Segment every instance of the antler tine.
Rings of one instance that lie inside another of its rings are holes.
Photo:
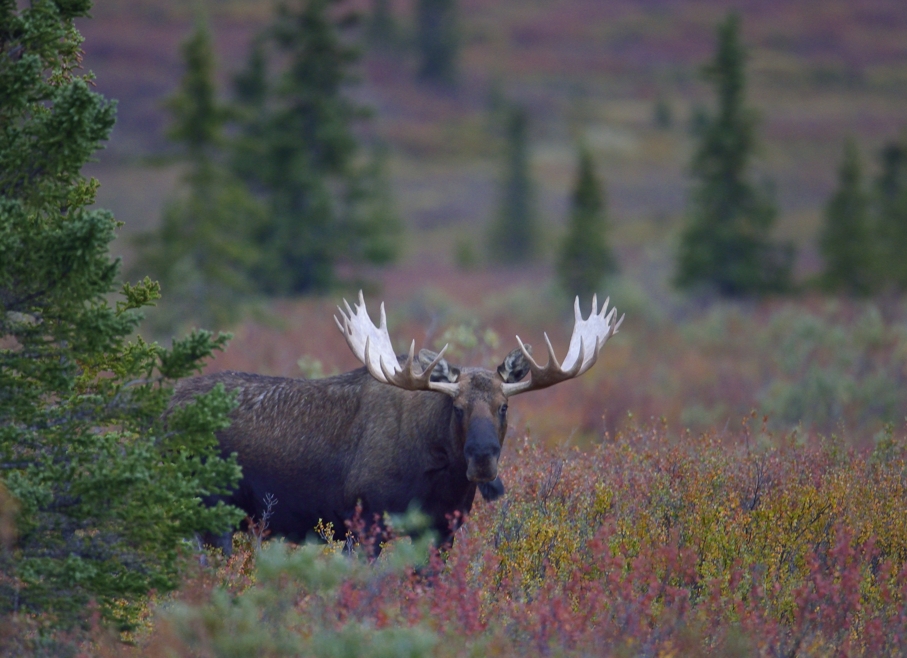
[[[540,370],[542,369],[535,360],[527,347],[523,342],[517,334],[516,339],[521,350],[524,356],[529,363],[531,369]]]
[[[573,366],[566,370],[565,371],[561,365],[560,371],[571,378],[575,377],[585,371],[582,369],[585,363],[585,346],[584,342],[581,338],[578,350],[578,354]],[[596,352],[593,351],[593,354],[590,365],[591,366],[597,356]]]
[[[615,324],[616,309],[607,310],[611,298],[607,298],[599,311],[597,295],[593,295],[591,311],[587,319],[583,319],[578,296],[574,300],[575,323],[567,353],[563,361],[559,363],[547,334],[544,335],[548,353],[548,362],[543,368],[532,358],[522,341],[517,337],[523,356],[529,361],[531,377],[527,382],[504,383],[504,393],[509,396],[528,391],[544,388],[581,375],[594,365],[602,348],[609,337],[616,332],[624,316]]]
[[[412,388],[409,382],[421,383],[421,376],[416,374],[414,368],[415,344],[415,340],[412,340],[407,357],[402,366],[400,371],[395,373],[387,373],[382,364],[382,370],[388,379],[388,383],[391,383],[402,388]]]
[[[427,380],[429,379],[434,368],[440,363],[442,359],[444,354],[449,347],[449,343],[443,347],[432,361],[423,370],[422,375]]]
[[[343,299],[346,310],[337,306],[343,321],[334,316],[335,323],[343,334],[352,352],[367,368],[370,374],[378,381],[408,390],[435,390],[449,394],[456,394],[457,384],[430,381],[431,371],[440,362],[447,345],[423,373],[416,373],[414,361],[415,341],[412,341],[407,358],[401,366],[393,349],[388,332],[385,305],[381,303],[379,313],[379,325],[375,326],[367,312],[363,292],[359,290],[359,302],[351,307],[347,300]]]
[[[408,353],[407,358],[403,365],[404,370],[411,371],[413,366],[415,354],[415,340],[413,339],[410,346]]]
[[[559,370],[562,367],[555,355],[553,347],[547,334],[547,332],[543,332],[544,337],[548,353],[548,362],[545,367],[548,368],[553,367]]]
[[[380,319],[379,330],[387,334],[387,325],[385,307],[383,300],[379,305]],[[361,302],[364,308],[364,299],[362,299],[362,293],[360,290],[360,296]]]
[[[364,348],[364,357],[363,361],[371,375],[380,381],[387,383],[387,379],[384,373],[384,369],[379,356],[379,365],[381,366],[380,371],[375,371],[375,366],[370,357],[370,338],[366,336]]]
[[[390,370],[385,366],[384,361],[379,359],[380,368],[383,379],[376,376],[376,378],[385,383],[390,383],[399,386],[399,381],[404,375],[405,371],[402,369],[397,372]],[[374,372],[371,373],[375,376]]]

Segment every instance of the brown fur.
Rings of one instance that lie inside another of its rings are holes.
[[[272,532],[299,541],[312,533],[319,520],[332,523],[336,538],[341,539],[359,501],[366,521],[383,512],[404,513],[415,503],[428,516],[442,543],[451,541],[450,518],[455,512],[469,513],[479,482],[488,497],[504,492],[497,475],[497,459],[506,431],[506,399],[501,390],[502,378],[526,375],[469,368],[441,373],[461,383],[457,399],[435,391],[407,391],[376,381],[364,367],[338,376],[315,380],[293,379],[234,372],[223,372],[184,380],[178,387],[171,404],[180,405],[220,383],[237,394],[238,405],[233,412],[231,426],[217,434],[223,455],[236,453],[243,472],[241,483],[230,495],[215,498],[240,507],[253,519],[262,519],[268,494],[277,499],[267,523]],[[214,542],[229,550],[229,535]]]

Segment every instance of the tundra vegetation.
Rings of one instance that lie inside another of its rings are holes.
[[[593,655],[854,656],[901,655],[907,648],[907,523],[903,514],[907,444],[902,430],[885,432],[874,445],[855,449],[843,440],[772,434],[757,418],[747,418],[731,431],[677,436],[660,424],[607,436],[592,448],[550,450],[523,436],[507,455],[508,493],[504,501],[477,504],[452,549],[443,558],[422,543],[397,540],[371,563],[367,541],[356,550],[363,560],[340,558],[343,542],[295,547],[276,541],[257,551],[254,537],[237,535],[232,558],[219,560],[214,569],[191,578],[177,597],[156,600],[146,628],[134,635],[135,655],[282,656],[356,656]],[[107,656],[125,649],[108,645]],[[430,566],[413,572],[411,563]]]
[[[232,557],[212,553],[203,569],[181,537],[236,520],[224,509],[205,510],[197,498],[234,482],[239,473],[214,455],[214,431],[223,427],[231,402],[219,389],[181,417],[181,433],[166,432],[158,421],[172,383],[223,342],[201,332],[167,350],[128,336],[137,324],[136,310],[157,296],[153,283],[125,287],[118,304],[111,306],[116,267],[106,251],[115,223],[110,213],[90,207],[97,185],[77,172],[109,131],[113,112],[77,74],[79,37],[70,23],[89,3],[70,0],[29,4],[0,1],[0,86],[24,94],[0,93],[2,120],[0,238],[0,449],[1,652],[5,655],[399,656],[580,655],[874,656],[907,654],[907,491],[907,401],[907,310],[897,298],[772,300],[762,303],[701,305],[635,290],[626,280],[614,282],[632,322],[609,347],[606,366],[560,388],[524,414],[500,461],[509,494],[495,503],[478,502],[449,552],[439,556],[425,539],[391,541],[376,560],[368,532],[347,558],[331,527],[315,526],[327,543],[305,546],[269,541],[267,524],[254,519],[251,534],[235,536]],[[480,277],[447,284],[459,299],[487,298],[488,307],[470,303],[472,326],[450,311],[443,319],[488,359],[498,343],[483,325],[509,336],[508,323],[539,318],[538,290],[523,285],[493,299]],[[881,175],[873,187],[872,226],[889,239],[887,257],[896,258],[904,185],[903,147],[894,141],[883,152]],[[268,328],[251,326],[217,365],[250,358],[255,370],[279,371],[285,353]],[[318,301],[305,301],[285,333],[295,361],[303,344],[332,370],[336,348],[311,327]],[[429,325],[416,309],[403,312],[407,323]],[[395,522],[403,533],[419,519]]]

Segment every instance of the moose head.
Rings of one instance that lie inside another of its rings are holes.
[[[548,361],[543,367],[532,357],[531,347],[516,336],[518,345],[494,371],[479,367],[458,368],[450,365],[443,357],[447,344],[438,354],[423,349],[415,357],[415,340],[411,344],[408,355],[403,359],[395,354],[388,334],[384,304],[380,305],[380,321],[377,327],[367,313],[363,295],[360,290],[359,302],[352,307],[344,300],[345,309],[338,307],[341,316],[334,319],[352,351],[374,378],[383,383],[409,391],[434,391],[448,396],[452,399],[451,432],[466,462],[466,479],[481,485],[496,480],[501,447],[506,433],[508,400],[511,396],[548,387],[579,376],[591,368],[608,338],[617,333],[624,316],[615,322],[616,309],[608,310],[608,298],[599,312],[597,297],[593,296],[591,314],[583,320],[577,296],[574,304],[575,324],[567,352],[562,362],[557,359],[546,332],[544,336],[548,354]]]

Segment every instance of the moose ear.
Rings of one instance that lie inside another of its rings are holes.
[[[506,383],[514,383],[519,381],[525,377],[530,371],[530,366],[521,349],[516,348],[507,355],[502,364],[498,366],[497,371],[502,380]],[[531,345],[525,344],[527,350],[531,355]]]
[[[440,382],[457,383],[460,373],[459,369],[450,365],[443,357],[435,366],[429,380],[435,382]],[[428,367],[437,356],[437,353],[425,349],[421,349],[418,355],[418,361],[423,370]]]

